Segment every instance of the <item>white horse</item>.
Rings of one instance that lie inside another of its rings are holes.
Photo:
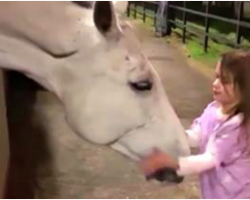
[[[136,161],[151,153],[155,147],[176,157],[189,155],[189,148],[183,128],[166,95],[159,77],[140,48],[140,44],[129,26],[119,21],[112,2],[98,1],[94,3],[83,2],[0,2],[0,65],[3,69],[19,71],[40,84],[48,90],[55,94],[62,103],[67,121],[72,130],[83,138],[95,144],[108,145]],[[119,11],[123,11],[121,4],[116,4]],[[177,181],[179,177],[175,176],[174,181]]]

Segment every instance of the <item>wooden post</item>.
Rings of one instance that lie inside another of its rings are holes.
[[[186,31],[187,17],[187,12],[185,11],[183,11],[183,38],[182,39],[183,43],[186,43]],[[186,3],[186,1],[183,1],[183,8],[186,9],[187,8]]]
[[[3,72],[4,71],[0,70],[0,198],[4,198],[4,194],[6,181],[8,168],[9,160],[9,142],[8,137],[7,122],[5,96],[4,83],[4,79]]]
[[[166,31],[167,35],[171,35],[168,33],[171,33],[171,25],[173,23],[168,21],[172,19],[169,18],[169,12],[172,11],[172,12],[175,10],[171,10],[169,6],[170,2],[170,0],[167,4],[166,11]]]
[[[240,23],[242,19],[243,11],[243,2],[241,1],[237,2],[239,3],[239,6],[237,12],[237,19],[236,34],[236,41],[237,47],[240,45],[241,41],[241,34],[240,30],[241,32],[240,27],[241,29]],[[235,1],[234,3],[236,3]]]
[[[137,11],[136,2],[134,2],[134,17],[136,20],[137,16]]]
[[[158,8],[159,4],[155,1],[155,5],[154,9],[155,7],[154,12],[154,27],[156,27],[157,13]]]
[[[143,21],[145,24],[146,20],[146,3],[147,2],[143,1]]]
[[[204,45],[204,51],[207,52],[208,46],[208,45],[209,35],[208,37],[209,31],[210,21],[208,16],[209,12],[210,5],[210,1],[207,1],[206,4],[206,10],[205,25],[205,30]]]
[[[130,8],[131,4],[129,0],[128,2],[127,11],[127,17],[130,17]]]

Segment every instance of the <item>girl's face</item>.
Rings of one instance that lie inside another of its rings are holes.
[[[215,79],[213,83],[213,96],[214,100],[218,102],[223,106],[232,107],[238,104],[240,99],[239,96],[240,96],[238,90],[233,82],[233,76],[228,73],[224,75],[225,74],[221,74],[221,67],[220,62],[219,62],[216,67],[215,74]]]

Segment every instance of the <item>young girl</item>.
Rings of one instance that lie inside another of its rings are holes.
[[[216,71],[216,77],[213,83],[213,92],[214,102],[210,103],[199,118],[195,120],[190,130],[186,130],[191,147],[199,147],[201,153],[192,156],[179,158],[176,162],[171,156],[160,152],[154,154],[142,162],[141,164],[145,173],[151,173],[162,167],[176,168],[178,175],[200,174],[200,185],[203,198],[216,199],[220,198],[227,199],[243,198],[250,199],[250,127],[249,123],[250,115],[250,53],[242,51],[235,51],[223,54],[221,61],[217,64]],[[152,164],[152,162],[158,163],[158,165]]]

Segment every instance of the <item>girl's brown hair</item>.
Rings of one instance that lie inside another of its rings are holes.
[[[239,90],[240,96],[240,103],[236,106],[235,111],[232,115],[233,116],[239,113],[243,113],[243,118],[242,125],[246,125],[249,121],[250,117],[250,52],[246,51],[239,50],[235,51],[228,52],[222,55],[221,64],[221,71],[222,77],[224,77],[228,75],[232,76],[232,80],[235,86]]]

